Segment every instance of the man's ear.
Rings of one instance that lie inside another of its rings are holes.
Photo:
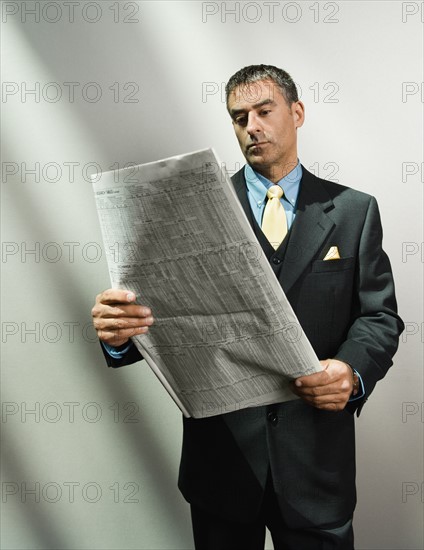
[[[297,128],[302,127],[305,119],[305,109],[304,105],[300,100],[292,104],[292,110],[296,129]]]

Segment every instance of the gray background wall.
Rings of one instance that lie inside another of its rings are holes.
[[[423,77],[422,38],[422,2],[112,2],[2,2],[2,204],[3,214],[2,253],[3,285],[2,308],[2,549],[192,549],[188,507],[176,488],[181,432],[181,415],[144,363],[116,371],[106,368],[90,322],[90,310],[96,293],[110,286],[88,174],[133,162],[140,163],[213,146],[231,173],[244,163],[222,100],[224,82],[240,67],[254,63],[273,63],[288,70],[300,87],[307,120],[299,135],[300,160],[319,175],[376,195],[384,225],[384,246],[393,262],[400,312],[407,326],[393,369],[376,389],[357,423],[358,487],[359,499],[355,522],[358,549],[417,549],[422,547],[423,454],[422,303],[422,185],[423,181],[422,130]]]

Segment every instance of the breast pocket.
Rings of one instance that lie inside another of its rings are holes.
[[[312,273],[327,272],[332,272],[345,271],[353,268],[355,263],[355,257],[347,257],[339,259],[331,260],[317,260],[312,263]]]
[[[317,260],[311,263],[310,271],[303,280],[299,293],[295,311],[302,326],[317,354],[322,357],[332,356],[345,338],[350,324],[353,288],[355,276],[355,257],[347,257],[342,259],[332,260]]]

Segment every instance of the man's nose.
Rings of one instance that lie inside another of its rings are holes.
[[[250,112],[248,116],[248,120],[246,128],[248,134],[252,135],[256,134],[260,132],[262,128],[260,124],[260,121],[256,113],[252,112]]]

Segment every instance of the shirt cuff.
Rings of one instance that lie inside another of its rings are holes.
[[[349,402],[350,402],[363,398],[365,395],[365,390],[362,378],[358,372],[354,369],[353,370],[354,372],[358,377],[360,384],[360,388],[358,392],[355,396],[352,395],[349,400]]]
[[[122,359],[131,347],[133,345],[131,339],[128,344],[123,347],[124,346],[114,347],[103,342],[101,342],[102,345],[107,352],[112,358],[117,359]]]

